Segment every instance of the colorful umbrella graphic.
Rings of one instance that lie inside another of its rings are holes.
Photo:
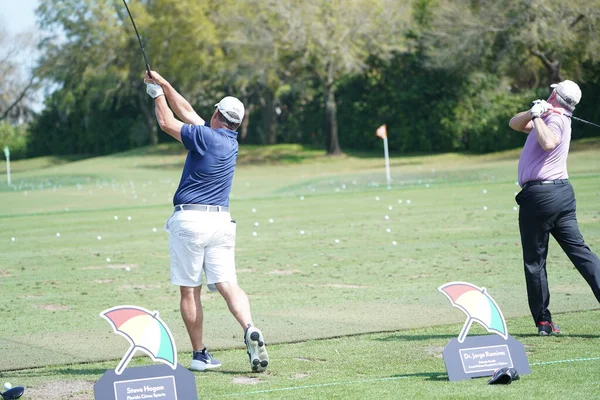
[[[106,319],[113,328],[116,333],[121,335],[127,339],[131,345],[127,353],[122,359],[115,370],[117,375],[121,374],[137,350],[143,351],[152,358],[153,361],[163,362],[175,370],[177,367],[177,354],[175,345],[172,334],[166,325],[158,315],[158,311],[152,312],[140,307],[134,306],[116,306],[101,312],[100,316]]]
[[[487,293],[485,288],[480,288],[472,284],[464,282],[450,282],[439,287],[438,290],[448,297],[452,305],[462,310],[468,317],[458,337],[458,342],[463,343],[473,321],[480,323],[488,332],[496,333],[501,336],[506,340],[508,334],[504,317],[500,309],[492,297]]]

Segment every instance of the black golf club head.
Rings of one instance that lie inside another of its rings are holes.
[[[24,393],[24,387],[20,386],[18,386],[10,389],[0,394],[4,400],[15,400],[20,398]]]
[[[491,379],[489,380],[488,384],[492,385],[493,384],[509,384],[513,381],[519,380],[520,376],[515,368],[500,368],[495,371]]]

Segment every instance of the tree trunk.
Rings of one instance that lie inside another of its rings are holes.
[[[268,89],[264,98],[265,102],[263,112],[263,123],[266,140],[267,144],[277,144],[277,132],[275,106],[275,97],[273,92]]]
[[[530,53],[539,58],[546,68],[547,74],[548,84],[556,83],[560,82],[564,80],[561,71],[561,64],[560,60],[551,60],[541,51],[531,48]]]
[[[9,104],[7,108],[3,112],[1,116],[0,114],[0,121],[1,121],[10,117],[10,114],[12,110],[18,106],[18,105],[23,99],[27,93],[30,88],[34,85],[35,76],[31,76],[30,80],[26,86],[11,104]],[[19,114],[21,114],[20,111]],[[21,122],[20,120],[19,123]]]
[[[240,131],[238,143],[245,143],[247,139],[248,132],[248,128],[250,115],[253,109],[252,105],[247,105],[244,117],[240,127]],[[247,99],[244,104],[248,104]]]
[[[337,120],[337,111],[335,95],[334,76],[333,62],[329,61],[327,64],[327,76],[325,88],[326,89],[325,98],[326,124],[326,143],[327,155],[332,156],[338,156],[343,154],[339,144]]]
[[[327,141],[327,155],[337,156],[343,153],[339,144],[337,120],[337,111],[335,97],[335,90],[333,85],[327,85],[326,92],[326,119]]]

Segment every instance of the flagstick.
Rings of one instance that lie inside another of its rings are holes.
[[[473,319],[469,317],[465,323],[459,335],[458,340],[459,343],[463,343],[467,335],[473,321]]]
[[[384,144],[384,153],[385,159],[386,177],[387,183],[389,186],[391,182],[390,169],[389,160],[388,141],[387,136],[383,138]]]
[[[121,375],[121,374],[133,356],[136,350],[136,346],[132,345],[129,350],[127,354],[124,356],[115,370],[116,375]]]

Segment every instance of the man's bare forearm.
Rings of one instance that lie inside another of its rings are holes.
[[[528,133],[533,129],[533,124],[531,124],[531,115],[529,110],[516,114],[510,121],[509,126],[514,130]]]
[[[159,125],[162,130],[174,138],[181,142],[181,128],[184,124],[182,122],[177,120],[174,116],[166,101],[165,96],[160,96],[155,99],[155,111],[157,120]]]
[[[194,125],[203,125],[204,121],[195,111],[189,102],[174,89],[170,84],[171,83],[166,83],[163,87],[164,93],[168,100],[170,106],[178,117],[186,123]]]

